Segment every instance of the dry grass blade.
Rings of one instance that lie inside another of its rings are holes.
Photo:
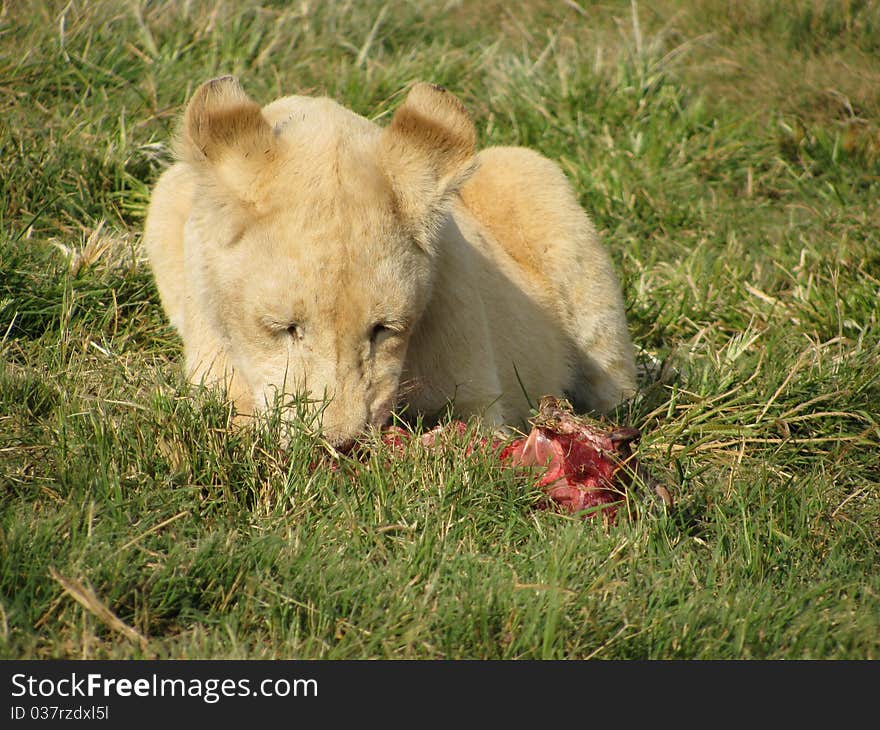
[[[139,542],[148,535],[155,533],[179,519],[189,514],[189,511],[181,511],[173,516],[146,530],[124,544],[120,550],[123,551]]]
[[[95,593],[92,589],[85,586],[78,580],[62,576],[51,566],[49,572],[51,576],[63,589],[69,595],[110,629],[121,634],[131,641],[138,643],[142,651],[149,656],[153,656],[147,638],[117,617]]]

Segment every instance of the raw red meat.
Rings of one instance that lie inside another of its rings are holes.
[[[671,494],[644,469],[632,453],[631,444],[640,439],[640,431],[632,428],[605,429],[597,422],[573,414],[567,401],[548,396],[540,400],[538,415],[532,421],[533,428],[526,437],[507,442],[497,439],[480,438],[468,445],[467,451],[488,446],[498,451],[500,461],[514,466],[543,467],[536,485],[544,490],[550,502],[571,513],[581,513],[585,518],[599,514],[613,521],[619,507],[627,497],[635,476],[668,506],[672,506]],[[434,448],[441,444],[442,437],[450,432],[461,434],[466,431],[466,424],[454,420],[450,425],[434,428],[418,438],[425,447]],[[383,432],[383,441],[397,450],[403,448],[411,439],[411,433],[399,427],[390,427]]]
[[[613,520],[619,506],[623,503],[636,476],[670,507],[673,503],[669,492],[648,474],[632,453],[631,444],[640,439],[640,432],[633,428],[603,429],[601,424],[573,414],[567,402],[547,395],[540,400],[538,415],[532,420],[533,428],[526,438],[515,440],[502,450],[500,457],[517,465],[536,465],[546,467],[538,483],[550,500],[566,511],[589,517],[598,514]]]

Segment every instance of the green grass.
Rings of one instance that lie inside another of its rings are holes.
[[[0,658],[671,658],[880,659],[880,344],[880,3],[870,0],[695,2],[267,3],[258,8],[214,1],[159,2],[13,2],[0,13]],[[413,450],[400,460],[383,451],[335,471],[311,469],[320,446],[301,433],[283,450],[277,427],[232,432],[229,409],[216,394],[192,394],[181,380],[181,345],[166,322],[139,243],[144,211],[182,105],[197,83],[223,72],[236,72],[251,95],[265,102],[285,93],[327,93],[373,119],[383,120],[416,78],[446,84],[470,107],[483,144],[528,144],[560,162],[601,230],[623,281],[631,329],[646,369],[639,396],[615,416],[644,430],[638,455],[672,488],[678,506],[668,514],[636,505],[639,517],[606,527],[535,507],[540,497],[524,476],[501,470],[486,455]]]

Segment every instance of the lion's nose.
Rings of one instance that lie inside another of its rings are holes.
[[[358,401],[344,400],[337,397],[328,402],[322,414],[322,429],[325,439],[337,450],[344,453],[350,451],[364,431],[367,424],[368,413],[365,405]]]
[[[326,411],[322,427],[323,435],[327,442],[336,450],[342,453],[350,452],[364,431],[363,422],[359,419],[328,419]]]

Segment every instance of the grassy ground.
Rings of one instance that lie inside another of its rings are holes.
[[[0,13],[0,657],[569,658],[880,658],[880,525],[878,297],[880,293],[880,3],[870,0],[566,2],[267,2],[257,8],[229,2],[54,2],[15,0]],[[165,321],[139,245],[148,190],[169,157],[165,143],[193,86],[221,72],[235,72],[257,100],[293,92],[330,94],[373,119],[388,115],[411,80],[428,79],[454,90],[473,112],[482,144],[527,144],[560,161],[602,231],[623,280],[631,328],[647,369],[639,396],[616,416],[644,430],[639,456],[670,484],[679,504],[670,515],[652,511],[609,528],[533,507],[538,496],[523,477],[500,471],[484,457],[414,452],[389,466],[382,455],[335,473],[310,471],[315,445],[303,436],[281,451],[276,429],[231,433],[228,408],[214,396],[193,400],[180,379],[181,345]]]

